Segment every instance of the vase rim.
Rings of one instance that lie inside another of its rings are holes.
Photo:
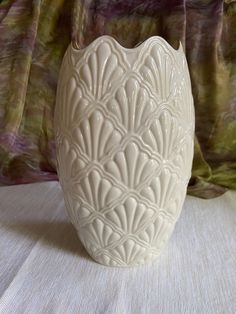
[[[179,41],[179,45],[178,49],[173,48],[163,37],[155,35],[148,38],[138,44],[138,45],[131,48],[124,47],[119,41],[112,36],[108,35],[101,35],[95,39],[86,46],[84,48],[80,48],[76,46],[76,48],[72,41],[70,45],[73,52],[82,52],[90,48],[96,43],[100,41],[109,41],[115,44],[122,50],[126,52],[135,52],[142,49],[145,45],[149,43],[154,41],[163,43],[168,49],[175,53],[178,53],[183,52],[183,47],[181,41]]]

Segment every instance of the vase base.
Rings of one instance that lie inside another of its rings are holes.
[[[142,266],[146,264],[149,264],[157,260],[159,256],[160,255],[154,255],[151,257],[147,257],[146,259],[132,263],[128,264],[122,263],[123,264],[117,263],[113,260],[111,262],[107,262],[105,257],[104,256],[98,257],[100,258],[96,257],[90,255],[93,260],[97,263],[104,266],[118,268],[130,268]]]
[[[136,267],[151,263],[157,260],[159,256],[162,252],[165,246],[163,242],[158,251],[156,250],[155,254],[151,253],[141,254],[139,258],[135,258],[127,260],[119,258],[113,256],[108,252],[100,253],[102,252],[96,253],[95,254],[95,249],[93,250],[92,246],[88,247],[84,242],[79,235],[79,233],[77,230],[77,234],[83,246],[87,253],[91,258],[92,260],[101,265],[110,267],[125,268]],[[128,255],[131,256],[132,254]],[[128,252],[131,253],[133,252]],[[138,251],[137,254],[139,253]]]

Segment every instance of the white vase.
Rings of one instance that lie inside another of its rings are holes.
[[[157,257],[170,236],[181,211],[185,197],[187,185],[190,177],[193,156],[194,112],[188,68],[182,46],[177,50],[173,49],[165,40],[159,37],[151,37],[136,48],[131,49],[123,48],[113,37],[101,36],[84,49],[79,50],[70,45],[64,57],[59,79],[55,112],[55,129],[59,178],[63,190],[67,210],[70,218],[78,233],[80,240],[93,259],[102,264],[112,266],[130,266],[142,264]]]

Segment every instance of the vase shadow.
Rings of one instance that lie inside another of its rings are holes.
[[[8,224],[7,228],[11,231],[15,233],[20,236],[26,237],[34,241],[41,241],[45,245],[64,251],[71,254],[77,255],[82,258],[88,260],[92,261],[92,258],[88,254],[84,248],[78,237],[75,229],[71,223],[63,221],[57,222],[37,221],[22,221],[18,223]]]

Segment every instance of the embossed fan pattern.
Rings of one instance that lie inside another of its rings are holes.
[[[67,210],[83,244],[91,256],[97,261],[105,265],[116,266],[138,265],[157,257],[171,234],[182,207],[191,171],[193,152],[194,113],[190,82],[187,65],[182,47],[177,51],[173,49],[160,37],[152,37],[135,49],[124,49],[113,39],[107,36],[103,36],[94,41],[91,45],[80,51],[70,46],[64,58],[59,78],[55,116],[55,123],[59,177],[64,193]]]

